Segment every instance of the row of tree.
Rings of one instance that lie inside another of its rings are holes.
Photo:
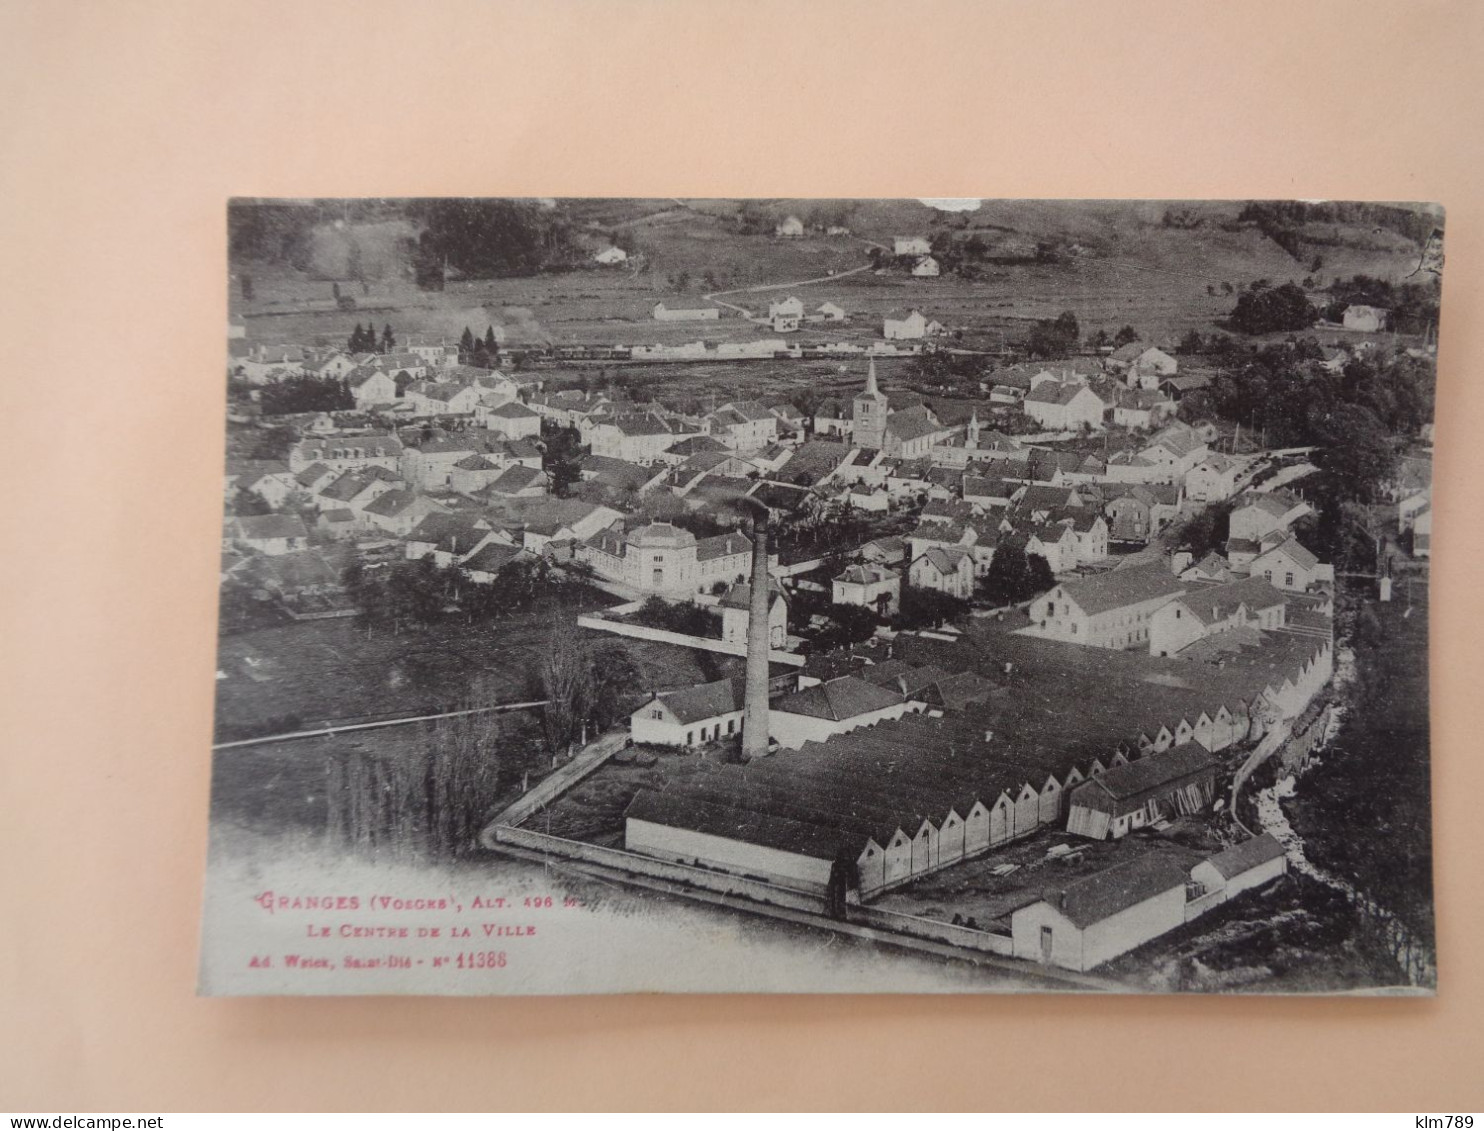
[[[369,323],[364,327],[358,322],[349,337],[347,343],[347,351],[353,355],[365,353],[377,353],[388,354],[395,351],[397,340],[390,324],[385,325],[379,339],[373,324]]]

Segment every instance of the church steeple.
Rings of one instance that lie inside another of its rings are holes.
[[[888,399],[878,388],[874,358],[869,361],[868,374],[865,389],[854,398],[852,412],[854,442],[859,448],[881,448],[884,444],[888,412]]]
[[[971,413],[971,419],[968,425],[967,432],[968,445],[971,447],[977,447],[979,442],[980,430],[980,425],[977,419],[977,409]]]

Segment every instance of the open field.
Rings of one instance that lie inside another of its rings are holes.
[[[621,344],[743,340],[774,335],[728,311],[715,323],[658,323],[648,313],[657,300],[688,306],[707,305],[702,292],[798,282],[863,267],[871,247],[889,244],[893,235],[975,234],[989,249],[980,281],[864,273],[796,288],[808,308],[833,300],[854,315],[854,324],[810,327],[791,337],[801,341],[878,336],[881,316],[919,307],[951,328],[1021,337],[1030,321],[1073,309],[1085,331],[1133,324],[1148,340],[1172,340],[1190,328],[1205,330],[1231,310],[1233,298],[1219,293],[1225,282],[1238,288],[1260,277],[1279,282],[1315,274],[1322,282],[1360,272],[1398,280],[1416,267],[1418,245],[1394,232],[1334,225],[1306,225],[1303,234],[1326,265],[1318,273],[1251,225],[1234,225],[1237,204],[1180,205],[1202,217],[1197,228],[1165,228],[1163,202],[1099,202],[987,201],[978,212],[949,215],[910,201],[766,201],[759,206],[773,219],[845,207],[853,235],[782,240],[767,234],[739,235],[735,219],[739,201],[568,201],[581,239],[599,246],[610,232],[621,236],[646,265],[645,273],[596,268],[500,279],[450,280],[443,292],[420,291],[392,257],[380,256],[366,283],[340,282],[341,293],[356,299],[357,311],[336,310],[331,279],[264,264],[234,264],[236,274],[251,273],[255,295],[249,303],[234,284],[229,305],[255,342],[316,344],[342,341],[357,322],[391,323],[397,335],[422,334],[456,340],[466,325],[477,332],[490,323],[504,328],[515,345],[539,342]],[[783,291],[727,295],[725,300],[760,313]],[[385,243],[384,224],[366,226],[378,247]]]
[[[518,701],[529,697],[552,628],[551,612],[539,611],[476,626],[452,622],[396,635],[379,631],[369,635],[350,619],[299,622],[222,637],[218,659],[216,739],[222,741],[338,723],[413,714],[475,702],[488,703]],[[727,657],[705,657],[686,649],[645,641],[624,641],[643,675],[644,689],[686,686],[720,677]],[[584,604],[566,603],[561,613],[568,618],[612,604],[614,599],[592,600]],[[594,642],[611,643],[611,639],[593,634]]]

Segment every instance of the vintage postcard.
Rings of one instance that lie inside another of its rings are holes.
[[[200,983],[203,994],[554,994],[616,992],[945,992],[1434,993],[1427,655],[1434,398],[1445,223],[1439,205],[1367,201],[456,199],[238,199],[229,204],[226,450],[210,846]]]

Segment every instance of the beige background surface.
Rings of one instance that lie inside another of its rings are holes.
[[[1476,3],[752,3],[748,2],[314,3],[0,2],[0,315],[4,388],[0,825],[0,1110],[437,1109],[631,1105],[1200,1109],[1255,1108],[1478,1109],[1484,1099],[1479,804],[1484,788],[1477,737],[1481,456],[1481,126],[1484,7]],[[1441,200],[1450,208],[1439,405],[1434,710],[1441,989],[1436,1001],[1059,999],[196,1000],[193,992],[205,833],[223,386],[224,202],[229,195],[461,194],[1311,197]]]

